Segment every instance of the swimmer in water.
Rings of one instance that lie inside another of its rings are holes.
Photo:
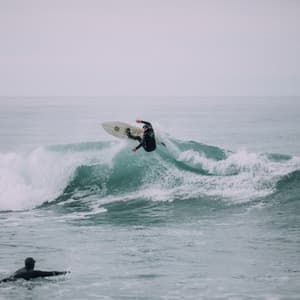
[[[0,280],[0,283],[11,281],[15,281],[19,279],[30,280],[35,278],[46,277],[62,275],[64,275],[71,272],[67,271],[46,271],[34,270],[35,264],[35,260],[31,257],[29,257],[25,259],[25,267],[18,270],[15,273],[9,277]]]

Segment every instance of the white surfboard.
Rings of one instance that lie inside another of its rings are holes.
[[[132,135],[135,136],[142,136],[143,132],[142,128],[137,127],[123,122],[116,121],[112,121],[110,122],[106,122],[102,123],[102,126],[107,133],[115,137],[119,138],[124,139],[128,138],[126,131],[129,128]]]

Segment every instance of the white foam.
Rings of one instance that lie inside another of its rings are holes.
[[[277,181],[280,177],[300,168],[300,159],[295,157],[287,161],[276,162],[269,160],[267,156],[262,154],[250,153],[243,149],[235,153],[229,154],[227,158],[219,161],[207,158],[204,154],[191,150],[184,151],[178,156],[178,160],[185,163],[190,166],[208,171],[212,176],[197,176],[189,175],[185,181],[193,191],[190,195],[200,193],[208,195],[214,195],[232,199],[236,201],[246,201],[255,198],[265,196],[273,192]]]
[[[152,162],[145,173],[142,183],[134,192],[117,195],[104,195],[94,202],[99,206],[108,202],[133,200],[139,198],[150,199],[154,201],[171,201],[175,199],[189,199],[207,195],[227,198],[236,202],[247,201],[272,193],[280,177],[300,168],[300,159],[297,157],[277,162],[270,160],[266,155],[248,152],[244,150],[228,154],[227,158],[219,161],[208,158],[202,153],[191,150],[181,151],[170,139],[164,138],[167,146],[163,151],[168,151],[171,157],[195,169],[207,171],[210,175],[203,175],[199,172],[192,172],[182,169],[171,162],[162,158],[158,152],[151,155]],[[105,164],[114,169],[113,159],[117,153],[127,146],[125,142],[120,142],[103,149],[95,150],[78,151],[74,150],[58,151],[48,148],[40,147],[28,154],[8,153],[0,153],[0,210],[17,210],[30,209],[39,205],[46,201],[51,201],[61,194],[74,174],[77,167],[81,165]],[[141,156],[141,159],[149,159],[149,156]]]
[[[50,151],[43,147],[38,148],[28,154],[6,153],[7,154],[0,153],[0,210],[19,210],[30,209],[39,205],[47,201],[53,200],[60,195],[74,173],[75,169],[82,164],[90,164],[99,163],[112,164],[112,160],[116,152],[120,151],[125,144],[119,143],[114,146],[100,151],[74,152],[62,152]]]
[[[130,201],[136,199],[148,199],[154,201],[172,201],[175,199],[188,199],[209,196],[220,198],[236,203],[245,202],[273,193],[279,178],[291,172],[300,168],[300,159],[296,157],[286,161],[275,162],[270,160],[266,155],[248,152],[244,149],[237,152],[229,154],[227,158],[219,161],[207,158],[204,154],[191,150],[181,152],[174,144],[171,150],[171,155],[177,156],[177,160],[188,164],[196,169],[200,168],[208,171],[210,175],[203,175],[197,172],[192,172],[179,168],[168,161],[163,160],[159,155],[152,156],[152,163],[148,168],[144,175],[143,182],[134,192],[117,195],[107,195],[97,201],[101,205],[116,201]],[[169,144],[167,148],[170,152]]]

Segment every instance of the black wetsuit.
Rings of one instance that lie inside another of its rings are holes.
[[[24,268],[22,268],[14,273],[12,276],[0,280],[0,283],[5,282],[18,280],[16,279],[23,279],[28,280],[40,277],[48,277],[53,276],[64,275],[68,273],[69,272],[63,271],[49,271],[31,270],[27,270]]]
[[[138,140],[140,143],[136,148],[137,151],[140,147],[143,147],[146,152],[150,152],[155,150],[156,148],[156,144],[154,131],[152,127],[151,123],[145,121],[141,121],[141,123],[145,124],[143,128],[144,128],[144,133],[142,138],[139,136],[133,136],[129,129],[127,132],[128,137],[135,140]]]

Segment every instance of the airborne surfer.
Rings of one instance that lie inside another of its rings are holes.
[[[15,281],[19,279],[23,279],[28,280],[40,277],[48,277],[53,276],[64,275],[71,272],[67,271],[46,271],[34,270],[35,262],[35,260],[31,257],[29,257],[25,259],[25,267],[18,270],[12,275],[9,277],[0,280],[0,283],[11,281]]]
[[[143,123],[143,135],[142,137],[138,136],[133,136],[131,133],[129,127],[126,131],[128,138],[139,141],[141,143],[140,144],[132,149],[133,152],[135,152],[141,147],[143,147],[146,152],[150,152],[155,150],[156,148],[156,144],[154,131],[152,126],[150,122],[145,121],[138,119],[135,121],[138,123]]]

